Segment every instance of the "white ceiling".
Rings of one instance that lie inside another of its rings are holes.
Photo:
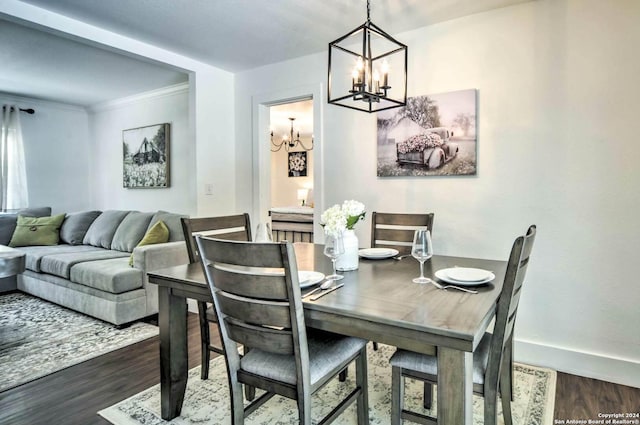
[[[363,23],[366,18],[366,0],[65,0],[20,0],[32,5],[127,36],[232,72],[236,72],[305,55],[326,51],[328,43]],[[16,65],[5,68],[6,60],[0,70],[0,91],[35,97],[48,97],[52,99],[87,105],[132,94],[186,80],[186,75],[170,68],[106,51],[48,33],[43,34],[0,20],[0,37],[3,41],[0,59],[8,59]],[[371,0],[371,20],[386,31],[393,34],[464,16],[532,0]]]

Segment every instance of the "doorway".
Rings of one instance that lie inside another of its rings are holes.
[[[309,85],[280,90],[252,97],[253,117],[253,147],[254,156],[253,189],[252,193],[253,205],[252,217],[257,217],[261,221],[271,221],[270,212],[274,204],[271,199],[272,189],[277,184],[272,184],[272,175],[280,174],[280,179],[287,181],[279,184],[286,186],[291,182],[294,186],[292,190],[284,187],[277,190],[288,195],[288,200],[276,202],[280,205],[295,207],[302,204],[302,200],[298,200],[296,183],[303,180],[299,176],[288,177],[288,165],[272,169],[271,130],[273,130],[273,140],[277,143],[282,142],[283,132],[290,135],[291,123],[289,113],[284,118],[285,126],[280,129],[271,125],[271,108],[303,102],[311,103],[308,114],[312,118],[306,130],[300,127],[300,138],[308,149],[310,145],[309,137],[313,136],[313,148],[305,152],[312,152],[312,165],[307,170],[308,183],[313,184],[312,190],[307,196],[305,204],[312,204],[313,208],[307,207],[313,212],[312,233],[319,236],[315,241],[322,242],[322,228],[320,224],[320,213],[323,207],[323,187],[322,169],[323,157],[322,146],[323,124],[323,85]],[[298,128],[298,117],[293,115],[294,138],[297,138]],[[288,154],[285,149],[281,148],[280,154]],[[298,151],[297,147],[289,150]],[[303,182],[300,188],[305,189]]]

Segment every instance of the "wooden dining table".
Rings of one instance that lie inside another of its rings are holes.
[[[472,366],[473,353],[493,318],[506,267],[505,261],[435,255],[425,263],[425,276],[433,277],[437,270],[456,266],[480,268],[493,271],[496,277],[492,282],[476,287],[478,294],[465,293],[453,289],[441,290],[430,284],[415,284],[411,279],[419,275],[419,263],[411,257],[401,259],[360,259],[357,271],[342,272],[344,286],[314,301],[303,299],[306,326],[362,338],[426,354],[438,354],[438,400],[437,407],[438,423],[448,425],[472,425]],[[158,285],[161,377],[161,414],[163,419],[170,420],[180,415],[186,387],[188,370],[187,351],[187,298],[205,301],[212,300],[201,265],[197,263],[156,270],[148,274],[150,282]],[[323,245],[296,242],[295,247],[298,270],[318,271],[327,275],[332,272],[331,262],[323,253]]]

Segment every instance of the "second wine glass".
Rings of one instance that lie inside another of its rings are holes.
[[[433,250],[430,231],[425,229],[420,229],[415,231],[411,254],[416,259],[420,262],[420,277],[412,279],[414,283],[432,283],[431,279],[424,276],[424,263],[427,259],[431,258],[433,254]]]
[[[331,259],[333,267],[333,274],[325,277],[328,279],[336,281],[344,278],[344,276],[337,274],[336,267],[336,262],[337,258],[345,252],[343,240],[341,234],[337,236],[326,235],[325,239],[324,254]]]

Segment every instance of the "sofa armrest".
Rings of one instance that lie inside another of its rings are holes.
[[[143,274],[143,285],[146,291],[147,315],[151,315],[158,312],[158,292],[157,285],[149,284],[147,273],[154,270],[185,264],[189,262],[186,245],[184,241],[178,241],[159,244],[152,244],[134,248],[133,253],[134,262],[133,266],[141,270]]]
[[[187,264],[189,261],[185,241],[179,241],[177,242],[172,242],[157,244],[146,245],[134,248],[133,253],[133,266],[143,271],[145,274],[150,271],[158,269],[170,267],[182,264]]]

